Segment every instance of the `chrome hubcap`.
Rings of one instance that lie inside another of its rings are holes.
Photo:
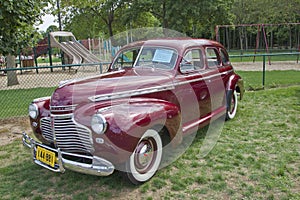
[[[135,159],[134,159],[136,170],[140,173],[146,173],[152,166],[156,156],[156,144],[154,140],[150,138],[144,140],[142,140],[137,147],[135,154]]]

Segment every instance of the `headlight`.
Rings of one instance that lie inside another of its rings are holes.
[[[91,127],[94,132],[98,134],[102,134],[106,131],[107,125],[105,118],[100,114],[96,114],[94,115],[93,116],[91,122]]]
[[[30,104],[29,107],[28,111],[29,109],[29,115],[32,119],[36,119],[38,115],[39,114],[37,105],[35,104]]]

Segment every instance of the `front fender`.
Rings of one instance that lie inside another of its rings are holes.
[[[179,108],[175,104],[162,100],[150,98],[130,98],[132,99],[92,103],[80,107],[75,110],[75,120],[79,123],[91,128],[90,125],[92,115],[98,112],[99,113],[104,116],[108,125],[105,134],[101,135],[91,132],[95,150],[95,154],[103,157],[103,152],[107,152],[107,155],[111,160],[114,156],[116,162],[120,163],[128,158],[134,150],[139,140],[146,130],[156,127],[165,127],[168,131],[169,137],[174,145],[180,143],[182,139],[181,117]]]
[[[49,117],[50,115],[50,98],[52,97],[45,97],[41,98],[33,99],[32,104],[35,104],[38,108],[38,112],[39,114],[37,118],[35,119],[31,119],[33,118],[29,117],[31,127],[33,132],[37,139],[46,144],[50,143],[42,136],[40,120],[42,119],[40,118]]]

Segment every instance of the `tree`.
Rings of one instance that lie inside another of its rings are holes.
[[[270,40],[271,46],[273,43],[279,46],[281,45],[287,46],[289,42],[292,47],[292,41],[300,40],[296,38],[297,36],[292,34],[297,30],[297,26],[289,26],[283,24],[287,23],[299,22],[300,18],[300,0],[292,0],[288,1],[282,0],[273,1],[267,0],[235,0],[232,9],[233,15],[236,17],[232,24],[282,24],[281,26],[268,26],[265,30],[267,35]],[[241,49],[242,47],[242,40],[246,39],[246,49],[247,47],[247,34],[255,38],[258,31],[258,27],[250,27],[246,28],[240,28],[238,34],[241,42]],[[231,40],[235,41],[236,37]]]
[[[230,14],[230,9],[232,4],[232,0],[200,1],[196,0],[186,1],[158,0],[132,0],[130,4],[130,8],[127,10],[130,17],[134,19],[134,15],[135,16],[142,12],[149,12],[160,21],[161,27],[168,29],[176,30],[176,31],[187,34],[189,36],[197,37],[201,36],[212,37],[213,30],[216,23],[229,22],[232,20],[232,16]]]
[[[61,0],[61,9],[66,13],[70,14],[72,16],[70,17],[64,15],[66,20],[72,20],[77,15],[81,15],[81,16],[85,15],[89,16],[90,19],[92,17],[90,16],[99,17],[103,23],[105,23],[106,26],[110,37],[114,35],[113,28],[113,23],[115,22],[116,18],[116,13],[125,8],[127,4],[126,1],[120,0],[94,0],[96,1],[84,0],[79,1],[77,0]]]
[[[15,68],[15,59],[14,55],[16,55],[18,51],[25,47],[29,46],[31,43],[35,42],[34,38],[39,35],[33,27],[36,22],[41,20],[41,9],[46,5],[40,0],[29,0],[25,1],[11,0],[0,0],[0,51],[3,55],[7,55],[7,68]],[[9,86],[18,84],[17,76],[15,71],[8,71],[7,75],[8,79],[7,85]]]
[[[104,24],[102,20],[98,15],[94,15],[94,14],[83,9],[78,9],[72,8],[74,9],[72,16],[69,16],[67,20],[66,18],[64,21],[64,29],[70,31],[79,39],[93,38],[98,37],[103,34],[107,28],[106,24]],[[76,13],[75,15],[74,13],[75,11]]]

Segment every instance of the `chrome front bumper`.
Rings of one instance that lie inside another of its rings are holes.
[[[112,163],[102,158],[95,156],[88,156],[77,154],[64,152],[59,149],[55,149],[37,142],[26,134],[27,133],[23,133],[23,137],[22,139],[24,146],[25,146],[32,149],[33,153],[33,161],[37,164],[52,171],[64,173],[66,168],[67,169],[71,169],[70,170],[86,174],[101,176],[107,176],[113,173],[115,168]],[[57,161],[54,167],[52,167],[48,165],[43,163],[36,159],[36,152],[37,146],[39,146],[46,149],[56,153],[57,157]],[[67,159],[63,157],[64,155],[74,157],[80,159],[80,158],[89,159],[91,160],[91,164],[82,163]]]

